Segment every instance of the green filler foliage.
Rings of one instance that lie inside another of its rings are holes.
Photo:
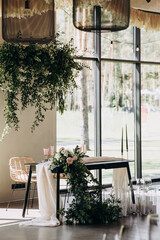
[[[32,44],[25,46],[21,44],[9,43],[4,42],[0,47],[0,89],[4,92],[5,100],[4,113],[6,125],[1,137],[2,138],[8,133],[9,128],[19,129],[19,113],[29,107],[34,107],[35,111],[35,118],[31,127],[32,133],[38,125],[44,120],[46,110],[52,110],[56,103],[60,113],[63,113],[65,108],[65,98],[67,93],[72,94],[73,90],[77,85],[74,79],[82,68],[82,64],[81,64],[75,60],[76,50],[72,44],[72,39],[68,44],[64,44],[59,41],[57,36],[53,41],[48,44]]]
[[[61,210],[61,214],[65,216],[67,224],[71,224],[75,223],[82,224],[103,224],[107,222],[117,221],[121,213],[120,200],[116,198],[112,195],[103,202],[101,198],[101,194],[102,186],[87,168],[84,164],[82,159],[85,155],[80,149],[77,145],[73,152],[61,148],[57,154],[53,158],[53,162],[50,166],[50,170],[54,171],[55,168],[59,167],[64,171],[64,175],[68,176],[67,180],[70,190],[74,197],[68,209],[67,210],[63,209]],[[87,186],[95,186],[92,190]]]

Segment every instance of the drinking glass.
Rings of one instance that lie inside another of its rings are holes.
[[[144,177],[144,183],[147,191],[151,190],[152,188],[152,179],[150,177],[146,177],[145,179]]]
[[[50,146],[50,151],[52,159],[55,153],[55,147],[54,146]]]
[[[43,151],[45,158],[45,160],[49,158],[49,148],[45,149],[47,148],[44,148]]]
[[[136,179],[136,183],[137,189],[138,191],[144,188],[144,179],[140,178],[138,178]]]

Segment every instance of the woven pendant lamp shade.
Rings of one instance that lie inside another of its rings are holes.
[[[98,30],[105,31],[117,31],[125,29],[129,26],[130,3],[130,0],[73,0],[73,22],[74,26],[80,30],[91,32],[90,31]],[[95,24],[95,8],[100,8],[100,24]]]
[[[4,41],[13,42],[20,42],[27,43],[31,42],[36,43],[41,43],[48,42],[52,40],[54,35],[54,0],[2,0],[2,33]]]

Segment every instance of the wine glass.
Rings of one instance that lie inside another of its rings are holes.
[[[52,159],[55,153],[55,147],[54,146],[50,146],[50,151]]]
[[[144,184],[144,180],[141,178],[137,178],[136,181],[137,190],[139,190],[143,188]]]
[[[45,149],[47,148],[44,148],[43,151],[45,158],[45,160],[48,160],[49,156],[49,148]]]
[[[152,189],[152,179],[150,177],[146,177],[145,179],[144,177],[144,181],[146,188],[147,192],[148,191]]]

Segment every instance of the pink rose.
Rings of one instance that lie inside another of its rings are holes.
[[[73,158],[69,157],[68,157],[66,161],[67,161],[68,164],[72,164],[73,162]]]
[[[77,156],[73,156],[73,159],[76,160],[77,160]]]

